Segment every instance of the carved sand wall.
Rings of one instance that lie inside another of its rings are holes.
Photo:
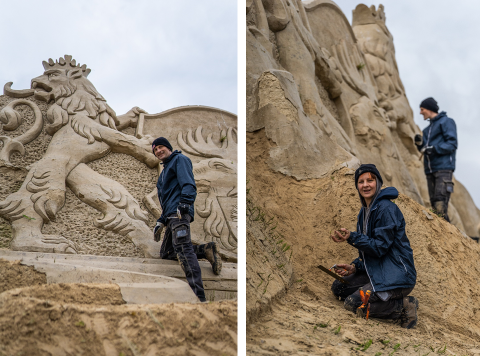
[[[355,167],[362,163],[374,163],[382,173],[386,185],[393,186],[419,203],[429,206],[429,198],[422,162],[413,141],[414,134],[421,132],[413,120],[413,113],[408,102],[396,62],[393,38],[385,23],[386,19],[383,4],[377,8],[360,5],[353,11],[352,26],[338,6],[331,0],[249,0],[246,5],[247,41],[247,132],[263,130],[270,143],[267,162],[270,169],[301,180],[321,177],[341,166]],[[474,204],[468,209],[459,206],[472,199],[459,183],[450,202],[451,222],[471,236],[480,236],[478,224],[480,217]]]
[[[69,54],[61,58],[43,62],[44,73],[32,81],[31,89],[14,90],[11,83],[6,84],[0,102],[0,247],[18,251],[72,253],[132,257],[158,257],[160,244],[153,241],[152,230],[158,216],[161,212],[154,188],[162,166],[150,150],[154,137],[166,136],[174,148],[180,150],[192,159],[198,190],[195,221],[192,225],[194,243],[217,241],[225,259],[236,262],[237,242],[237,198],[236,191],[237,153],[237,119],[235,115],[218,109],[198,106],[181,107],[151,116],[137,106],[124,115],[117,115],[87,77],[90,72],[86,65],[79,65]]]

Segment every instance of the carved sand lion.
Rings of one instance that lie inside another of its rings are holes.
[[[32,165],[20,189],[0,203],[0,216],[11,221],[13,230],[12,250],[76,253],[77,247],[70,241],[61,236],[42,235],[43,224],[55,220],[55,216],[65,203],[67,185],[79,199],[103,213],[103,217],[96,220],[95,226],[126,236],[149,257],[154,257],[160,248],[151,238],[151,232],[146,224],[147,216],[133,197],[122,185],[90,169],[86,163],[102,158],[111,152],[125,153],[134,157],[151,168],[158,166],[158,161],[151,152],[151,136],[138,138],[118,131],[129,126],[135,126],[142,109],[134,108],[125,115],[117,116],[87,78],[90,71],[85,65],[80,66],[68,55],[56,61],[43,62],[45,73],[31,81],[31,89],[15,91],[10,88],[11,82],[5,86],[5,93],[10,96],[20,98],[32,95],[37,99],[51,103],[47,113],[46,131],[52,138],[44,157]],[[21,124],[21,117],[14,109],[15,105],[24,104],[30,105],[36,114],[36,122],[27,133],[15,139],[4,137],[0,138],[4,143],[0,159],[6,167],[12,164],[8,161],[13,151],[24,152],[23,144],[30,142],[37,137],[43,126],[41,115],[33,102],[19,98],[6,106],[0,114],[0,119],[4,124],[4,130],[13,129]]]

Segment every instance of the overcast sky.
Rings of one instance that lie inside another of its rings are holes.
[[[480,132],[480,50],[479,42],[480,24],[477,17],[480,12],[480,1],[457,0],[456,2],[440,0],[385,0],[364,2],[367,6],[383,4],[385,8],[386,24],[393,36],[400,76],[405,87],[407,96],[414,113],[415,122],[423,130],[428,124],[419,113],[419,105],[422,100],[430,96],[434,97],[439,104],[440,110],[444,110],[456,122],[459,145],[456,156],[457,162],[454,176],[464,184],[472,196],[477,206],[480,207],[480,156],[479,152]],[[336,2],[342,9],[351,24],[352,12],[358,4],[363,3],[356,0],[340,0]]]
[[[0,56],[0,91],[6,82],[13,81],[13,89],[25,89],[30,87],[30,80],[43,73],[42,60],[57,59],[65,54],[71,54],[78,63],[86,64],[92,71],[88,77],[118,115],[137,105],[152,114],[183,105],[206,105],[237,113],[237,1],[215,0],[150,1],[140,0],[122,0],[42,1],[24,0],[2,2],[2,19],[0,23],[0,36],[2,48]]]

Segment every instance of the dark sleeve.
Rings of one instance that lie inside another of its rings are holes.
[[[163,212],[162,210],[162,214],[158,220],[157,218],[157,222],[159,222],[166,226],[166,219],[163,213]]]
[[[425,136],[423,132],[422,133],[422,144],[420,145],[416,145],[415,143],[415,147],[416,146],[418,151],[422,151],[421,150],[425,145]]]
[[[196,198],[197,193],[196,186],[193,173],[193,167],[191,161],[188,157],[182,155],[177,159],[176,168],[177,180],[181,189],[180,202],[192,205]]]
[[[357,272],[358,271],[365,271],[364,264],[365,263],[361,262],[359,257],[357,257],[352,263],[355,267]]]
[[[367,255],[379,258],[387,254],[395,239],[395,232],[398,225],[398,221],[389,207],[386,207],[379,212],[375,219],[374,228],[371,233],[371,237],[357,232],[351,232],[350,236],[347,240],[348,243],[359,250],[364,252]]]
[[[436,152],[441,155],[445,155],[451,153],[456,150],[458,145],[457,142],[457,138],[456,125],[453,119],[448,119],[440,125],[444,141],[435,147]]]

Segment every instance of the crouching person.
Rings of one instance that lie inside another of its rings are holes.
[[[381,175],[373,164],[364,164],[359,167],[355,173],[355,184],[358,191],[362,205],[358,218],[356,232],[351,232],[344,228],[334,232],[331,238],[338,243],[347,242],[359,251],[359,257],[354,260],[352,264],[336,264],[335,272],[345,278],[350,284],[344,284],[336,280],[331,287],[335,296],[345,301],[344,305],[347,310],[365,315],[367,310],[367,306],[357,309],[362,306],[362,295],[371,292],[369,300],[369,317],[399,320],[403,328],[412,329],[417,323],[418,300],[414,297],[409,295],[414,288],[416,281],[416,274],[412,250],[405,232],[405,222],[402,212],[391,200],[398,198],[398,190],[392,186],[381,190],[383,182]]]

